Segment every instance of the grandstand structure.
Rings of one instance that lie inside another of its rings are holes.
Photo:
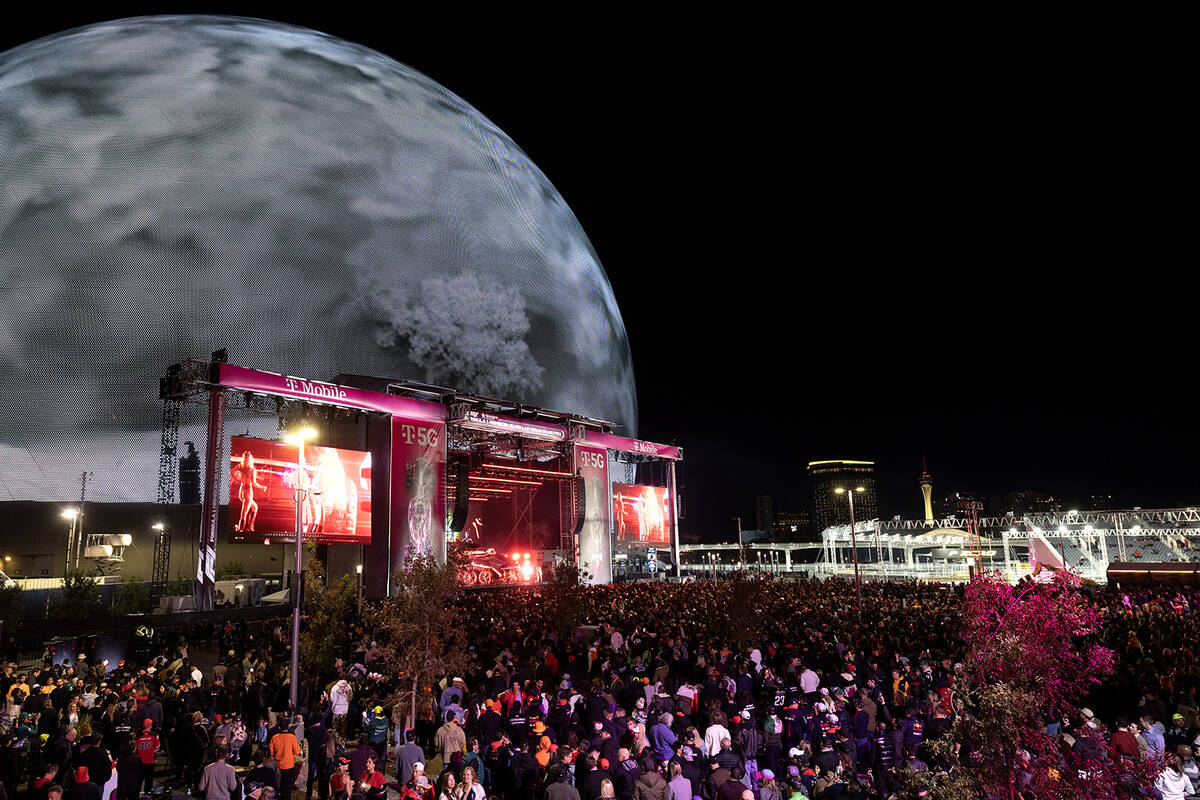
[[[861,579],[966,581],[976,568],[1001,571],[1015,582],[1029,575],[1067,568],[1096,583],[1105,583],[1115,574],[1137,574],[1152,571],[1200,576],[1200,510],[1194,508],[1043,513],[977,518],[977,529],[965,519],[950,517],[940,520],[871,520],[854,524],[828,527],[816,543],[757,542],[749,544],[681,545],[682,575],[699,575],[743,569],[853,578],[856,558]]]

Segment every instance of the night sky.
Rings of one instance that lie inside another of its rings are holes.
[[[1111,493],[1122,507],[1200,503],[1192,454],[1196,450],[1192,249],[1182,241],[1191,183],[1180,169],[1186,103],[1173,98],[1174,52],[1072,29],[983,33],[972,27],[950,37],[912,21],[911,37],[878,20],[877,27],[792,26],[765,18],[682,23],[670,18],[563,20],[494,16],[454,6],[441,17],[398,12],[387,20],[250,4],[196,8],[105,7],[74,18],[57,6],[0,32],[0,50],[46,34],[99,20],[166,11],[234,13],[303,25],[373,47],[431,76],[480,110],[513,138],[560,190],[592,241],[615,290],[630,338],[638,384],[640,437],[684,446],[685,530],[712,539],[733,535],[733,515],[752,526],[755,494],[771,494],[780,509],[807,508],[804,467],[808,460],[842,458],[877,460],[881,514],[914,517],[921,511],[917,480],[926,457],[937,497],[959,490],[995,495],[1022,488],[1053,494],[1081,507],[1091,492]]]

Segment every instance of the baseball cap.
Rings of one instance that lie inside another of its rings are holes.
[[[761,776],[763,780],[773,780],[775,777],[774,773],[769,769],[765,769],[761,771]]]
[[[376,706],[374,709],[374,713],[381,713],[384,711],[383,710],[382,706]]]

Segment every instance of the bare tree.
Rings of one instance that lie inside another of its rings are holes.
[[[416,719],[416,698],[421,685],[431,685],[442,676],[466,674],[474,664],[474,656],[464,631],[456,622],[454,600],[458,590],[456,557],[452,554],[440,565],[431,553],[410,553],[393,578],[393,592],[370,617],[369,624],[379,631],[380,660],[385,671],[405,677],[411,689],[411,719]],[[404,692],[390,699],[393,704],[402,701]]]

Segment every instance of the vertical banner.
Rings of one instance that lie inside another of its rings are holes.
[[[407,553],[433,552],[439,563],[444,563],[446,556],[445,517],[446,423],[392,417],[391,500],[391,528],[390,573],[400,568]]]
[[[589,570],[593,584],[611,584],[612,574],[611,532],[609,488],[608,453],[605,447],[594,447],[577,444],[575,448],[575,471],[583,479],[584,520],[578,537],[579,567]]]
[[[203,499],[201,526],[194,597],[196,610],[208,611],[213,609],[215,578],[217,515],[222,485],[220,477],[224,464],[223,451],[223,429],[227,395],[222,387],[209,390],[209,410],[206,447],[205,489]]]

